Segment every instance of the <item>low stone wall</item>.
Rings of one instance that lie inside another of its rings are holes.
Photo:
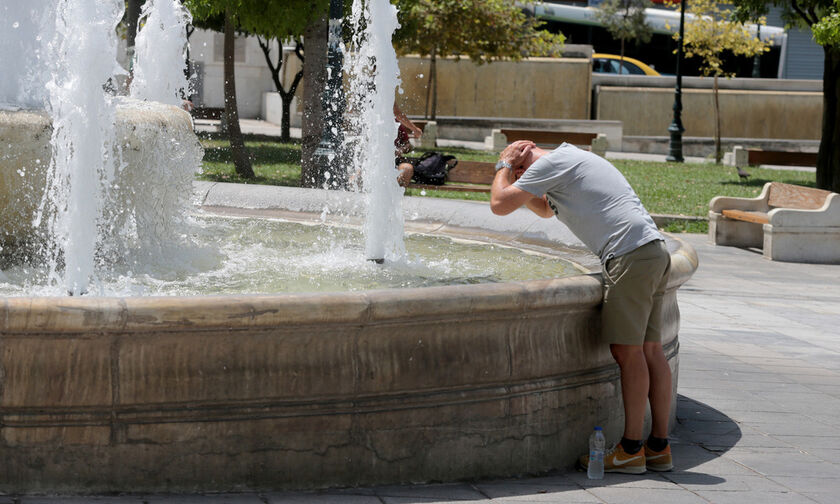
[[[720,89],[719,94],[722,136],[741,138],[794,139],[817,140],[821,137],[822,97],[821,91],[801,91],[781,90],[776,88],[767,90],[755,89]],[[608,86],[598,85],[595,89],[595,102],[594,119],[622,121],[625,136],[654,136],[667,135],[667,129],[673,119],[674,87]],[[697,137],[714,137],[714,110],[713,93],[711,89],[683,88],[682,98],[683,106],[682,119],[686,136]],[[730,83],[731,88],[738,83]]]
[[[467,58],[459,59],[445,58],[437,60],[438,92],[437,114],[443,116],[567,119],[588,119],[590,115],[591,60],[583,58],[532,58],[517,62],[505,61],[482,65],[477,65]],[[424,115],[425,109],[429,70],[429,59],[412,56],[404,56],[399,59],[403,93],[397,98],[404,112],[413,115]]]

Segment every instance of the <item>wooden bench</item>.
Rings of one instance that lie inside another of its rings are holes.
[[[459,160],[458,164],[448,172],[445,185],[437,185],[409,184],[409,188],[475,192],[489,192],[495,175],[495,163],[475,161],[463,161]],[[478,184],[476,185],[465,185],[467,184]]]
[[[817,153],[803,152],[775,151],[756,149],[747,149],[748,165],[760,165],[764,164],[769,165],[802,166],[816,166],[817,160]]]
[[[520,140],[531,140],[539,146],[553,148],[565,142],[588,149],[603,157],[609,145],[605,135],[597,133],[556,131],[536,129],[508,129],[493,130],[492,136],[493,150],[501,151],[510,143]]]
[[[745,148],[741,146],[735,146],[731,155],[729,163],[739,167],[762,165],[806,166],[811,167],[816,166],[817,160],[817,153],[813,152],[802,152],[786,151],[768,150],[752,148]]]
[[[743,247],[762,247],[765,258],[785,261],[827,263],[840,263],[840,195],[829,191],[770,181],[764,187],[760,195],[755,198],[716,197],[711,200],[709,215],[709,237],[715,244]]]

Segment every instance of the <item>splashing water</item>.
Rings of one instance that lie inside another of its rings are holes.
[[[48,63],[48,43],[52,40],[55,28],[54,12],[57,0],[37,0],[17,1],[5,0],[0,2],[0,66],[2,73],[0,80],[0,109],[21,107],[30,108],[42,108],[47,100],[45,85],[51,75]]]
[[[54,266],[63,258],[64,264],[63,284],[68,294],[86,293],[94,268],[94,253],[97,242],[97,227],[106,193],[114,176],[113,141],[115,114],[111,96],[103,88],[121,69],[117,63],[117,38],[115,29],[123,14],[124,6],[120,0],[59,0],[56,12],[56,31],[52,46],[55,65],[52,78],[47,84],[49,99],[48,108],[53,120],[52,146],[53,154],[45,200],[49,205],[49,226],[53,240],[48,253],[55,258]],[[53,276],[58,267],[53,266]]]
[[[397,173],[394,167],[394,143],[398,127],[394,118],[393,109],[395,92],[400,82],[397,58],[390,39],[398,25],[397,10],[388,0],[353,0],[350,22],[354,34],[345,68],[350,77],[351,86],[348,98],[349,112],[349,134],[345,136],[352,155],[352,166],[360,172],[361,182],[368,199],[365,226],[366,254],[369,259],[399,261],[405,257],[404,234],[404,222],[401,200],[403,192],[396,181]]]
[[[189,94],[189,86],[187,77],[184,71],[187,52],[186,26],[191,22],[191,17],[179,0],[149,0],[144,4],[141,14],[141,23],[145,21],[136,38],[135,57],[133,72],[134,76],[130,86],[130,96],[137,99],[153,101],[179,106]]]

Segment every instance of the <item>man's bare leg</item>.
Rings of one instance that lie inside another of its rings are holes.
[[[668,426],[670,415],[672,387],[672,378],[671,371],[660,342],[645,342],[643,347],[649,375],[649,398],[651,407],[652,425],[651,435],[663,439],[668,437]]]
[[[643,437],[644,420],[650,385],[649,371],[642,345],[631,345],[611,344],[610,348],[613,356],[620,368],[621,375],[622,395],[624,405],[625,421],[624,438],[641,441]]]

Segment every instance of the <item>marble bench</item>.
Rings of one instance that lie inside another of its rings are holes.
[[[763,247],[763,256],[772,260],[817,263],[840,263],[840,194],[818,189],[770,181],[764,187],[760,195],[755,198],[744,198],[720,196],[713,198],[710,203],[709,220],[709,237],[715,244],[742,247]]]

